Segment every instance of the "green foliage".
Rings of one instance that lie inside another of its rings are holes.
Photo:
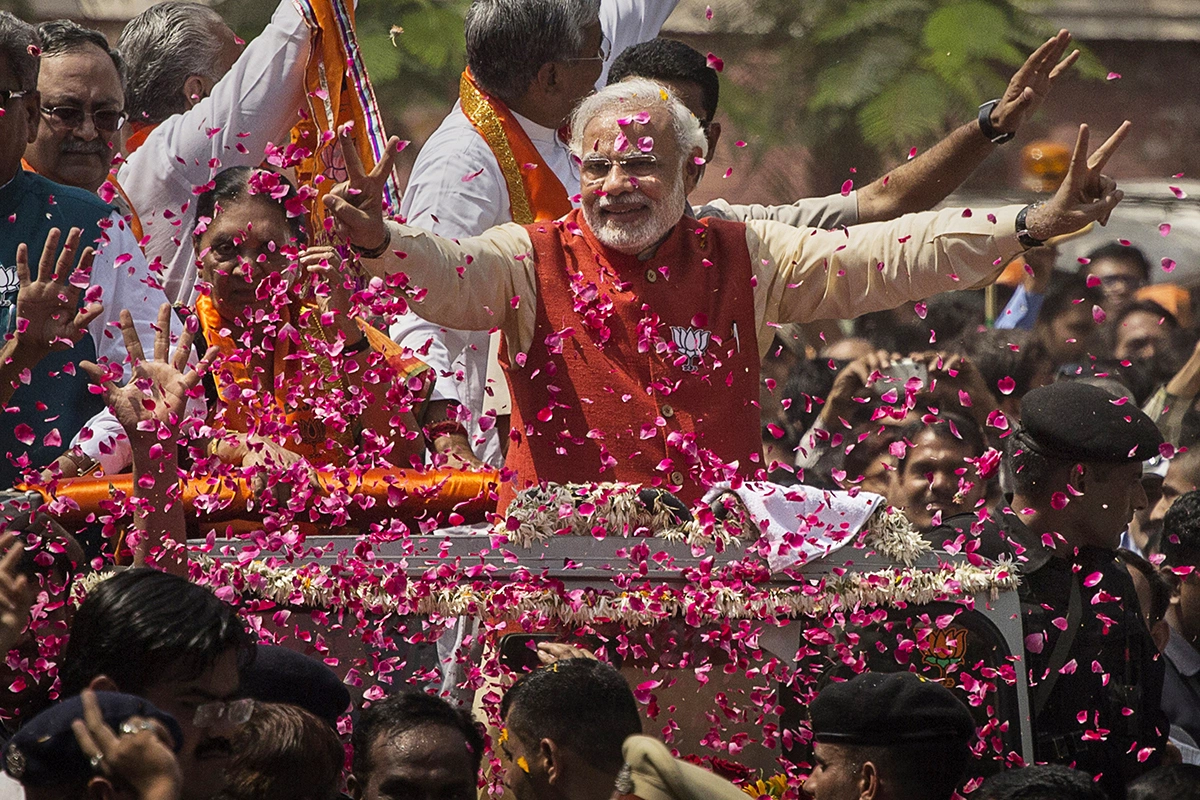
[[[390,130],[400,133],[398,114],[406,105],[428,103],[442,104],[457,96],[458,78],[465,64],[463,19],[470,0],[360,0],[356,10],[356,28],[360,48]],[[269,21],[276,4],[259,0],[224,0],[217,8],[237,33],[248,40],[256,36]],[[393,27],[401,28],[402,32],[393,32]]]
[[[806,0],[799,8],[794,0],[752,0],[754,12],[773,24],[763,43],[774,51],[768,69],[756,70],[756,75],[775,75],[773,80],[756,79],[753,85],[726,86],[727,109],[737,126],[755,136],[760,154],[772,145],[802,143],[820,157],[814,168],[821,183],[837,186],[853,166],[861,173],[872,174],[913,147],[927,147],[954,127],[972,118],[979,103],[1001,94],[1016,69],[1055,29],[1030,9],[1028,0]],[[1106,71],[1086,49],[1074,70],[1087,77],[1103,77]]]

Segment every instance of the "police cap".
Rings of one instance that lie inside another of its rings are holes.
[[[1122,401],[1100,388],[1080,381],[1066,380],[1040,387],[1027,393],[1022,400],[1018,445],[1050,459],[1088,463],[1126,463],[1146,460],[1157,455],[1164,440],[1156,424],[1133,403]]]
[[[81,696],[75,696],[54,705],[30,719],[9,741],[5,749],[4,770],[26,787],[43,786],[84,782],[94,774],[91,763],[80,747],[72,730],[70,723],[85,716]],[[135,716],[160,722],[172,736],[176,753],[181,748],[183,736],[177,721],[143,698],[114,692],[96,691],[95,695],[104,723],[118,731],[122,723]]]
[[[924,742],[969,742],[975,731],[975,723],[966,706],[948,689],[941,684],[908,672],[882,673],[867,672],[848,681],[829,684],[810,705],[809,712],[815,741],[823,743],[874,746],[890,746]]]

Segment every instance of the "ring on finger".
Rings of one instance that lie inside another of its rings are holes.
[[[135,734],[142,731],[154,730],[155,724],[151,721],[147,720],[143,720],[135,723],[127,720],[120,725],[120,732],[123,734]]]
[[[104,761],[104,757],[102,753],[98,753],[90,757],[89,763],[93,771],[99,771]]]

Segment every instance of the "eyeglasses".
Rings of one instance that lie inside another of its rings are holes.
[[[30,93],[30,92],[22,90],[0,90],[0,107],[5,107],[11,100],[21,98]]]
[[[1105,287],[1110,287],[1128,289],[1135,289],[1140,288],[1145,284],[1145,280],[1139,276],[1135,276],[1120,274],[1113,274],[1100,277],[1101,284]]]
[[[118,131],[127,119],[127,115],[124,111],[115,109],[103,109],[95,110],[89,113],[81,108],[73,106],[57,106],[55,107],[42,107],[41,112],[45,115],[55,119],[65,126],[71,128],[78,128],[84,121],[90,115],[95,129],[111,133]]]
[[[619,166],[627,175],[637,178],[645,178],[653,176],[659,170],[659,161],[653,154],[638,154],[621,159],[613,160],[599,156],[590,156],[581,161],[580,172],[582,178],[590,182],[596,182],[604,180],[610,173],[614,165]]]
[[[596,55],[591,57],[576,57],[563,59],[563,61],[572,62],[599,61],[602,63],[608,60],[611,50],[611,45],[606,36],[602,35],[602,40]]]
[[[232,725],[240,725],[248,721],[252,715],[254,708],[254,700],[246,698],[230,701],[216,701],[197,706],[193,720],[193,725],[198,728],[212,727],[221,723]]]

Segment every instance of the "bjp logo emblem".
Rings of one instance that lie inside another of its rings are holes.
[[[707,330],[689,327],[672,326],[671,329],[673,342],[677,352],[685,356],[687,360],[681,367],[686,372],[696,372],[699,368],[697,363],[704,353],[709,344],[711,334]]]
[[[957,627],[949,627],[942,630],[931,631],[927,639],[920,647],[924,663],[938,670],[937,680],[949,688],[953,688],[955,683],[954,678],[946,673],[952,665],[961,663],[966,655],[969,630]]]

